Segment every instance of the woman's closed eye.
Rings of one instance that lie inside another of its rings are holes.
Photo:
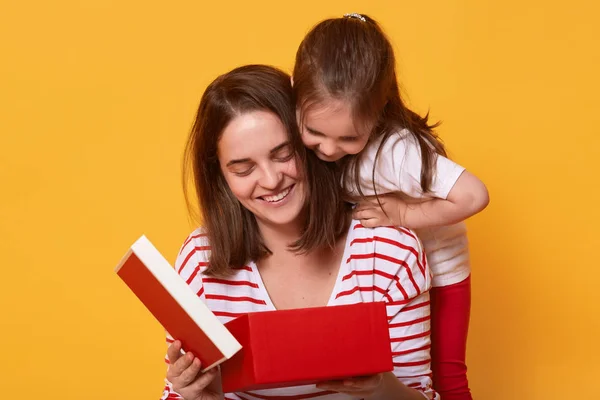
[[[285,162],[289,161],[293,158],[295,154],[293,150],[289,144],[279,149],[272,154],[273,160],[279,162]]]
[[[247,164],[243,163],[245,164],[238,164],[230,168],[231,172],[235,175],[241,177],[250,175],[254,169],[254,167],[256,166]]]

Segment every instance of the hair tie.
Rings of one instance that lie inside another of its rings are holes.
[[[349,14],[344,14],[344,18],[354,19],[358,19],[362,21],[363,22],[367,22],[366,18],[360,14],[358,13],[347,13]]]

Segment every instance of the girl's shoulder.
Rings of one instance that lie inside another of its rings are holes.
[[[376,137],[367,144],[363,153],[368,158],[374,159],[375,156],[379,150],[380,155],[391,155],[389,154],[399,155],[414,151],[420,152],[420,148],[416,140],[409,130],[405,129],[399,129],[401,130],[394,131],[387,135],[380,135]]]

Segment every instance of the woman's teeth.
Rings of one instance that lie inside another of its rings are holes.
[[[292,185],[281,192],[275,195],[271,196],[264,196],[262,197],[265,201],[270,202],[276,202],[281,200],[287,196],[290,192],[292,188]]]

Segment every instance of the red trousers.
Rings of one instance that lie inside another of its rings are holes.
[[[472,400],[467,378],[466,355],[466,346],[470,314],[471,292],[471,282],[470,276],[463,281],[453,285],[431,288],[431,336],[432,346],[431,350],[433,379],[434,387],[444,400]]]

